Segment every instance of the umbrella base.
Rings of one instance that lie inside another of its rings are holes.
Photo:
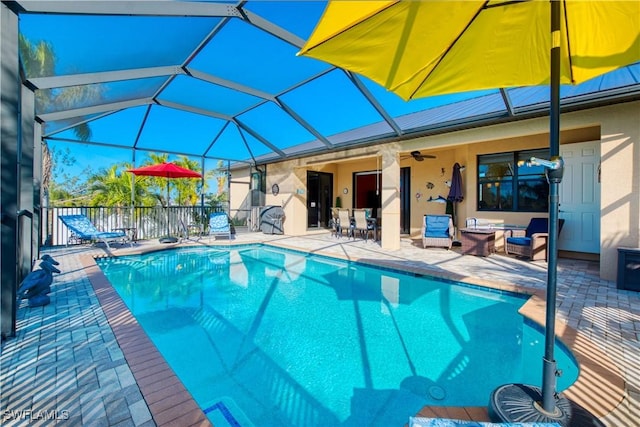
[[[553,412],[547,412],[542,407],[542,393],[540,388],[522,384],[507,384],[499,387],[491,394],[488,411],[490,419],[494,422],[522,422],[557,423],[563,427],[578,426],[605,426],[598,419],[584,408],[558,393],[555,399],[555,408]]]
[[[159,242],[162,243],[174,243],[178,242],[178,238],[173,236],[166,236],[159,238]]]

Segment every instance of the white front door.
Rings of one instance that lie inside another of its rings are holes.
[[[599,176],[600,160],[600,140],[591,142],[560,145],[560,153],[565,163],[564,175],[559,190],[560,198],[559,217],[565,221],[558,240],[558,250],[591,253],[600,253],[600,180]]]

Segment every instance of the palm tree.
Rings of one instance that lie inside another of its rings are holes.
[[[181,205],[193,206],[197,205],[199,201],[198,199],[199,193],[198,189],[201,184],[201,179],[180,179],[173,182],[178,196],[175,199],[176,204]],[[200,165],[194,160],[190,160],[188,157],[181,155],[175,163],[177,165],[192,170],[197,171]],[[204,191],[203,187],[202,191]]]
[[[89,101],[93,101],[102,97],[103,89],[101,85],[94,84],[56,89],[35,90],[35,105],[36,112],[48,112],[73,105],[77,107],[79,103],[83,105]],[[55,72],[56,55],[50,42],[42,41],[35,43],[31,42],[20,33],[19,38],[19,54],[26,78],[53,76]],[[91,138],[91,129],[87,123],[81,123],[74,127],[73,131],[80,140],[86,141]]]
[[[172,190],[169,197],[174,201],[173,205],[187,205],[194,206],[198,204],[199,198],[199,193],[198,189],[201,184],[201,180],[197,179],[176,179],[171,181]],[[166,191],[167,181],[165,178],[148,176],[143,178],[148,185],[150,191],[162,206],[168,206],[170,200],[166,200]],[[189,159],[187,156],[180,155],[174,163],[179,166],[196,171],[200,169],[198,161]],[[149,165],[165,163],[169,161],[169,155],[165,154],[149,153],[147,160],[143,162],[143,165]],[[206,191],[206,181],[204,186],[201,191]],[[174,197],[170,197],[173,193]]]
[[[90,206],[113,206],[122,207],[131,205],[132,192],[130,176],[120,173],[118,164],[114,164],[108,169],[100,171],[90,176],[88,180],[88,189],[91,195]]]
[[[152,194],[156,202],[160,203],[161,206],[168,207],[169,200],[166,200],[166,188],[167,182],[165,178],[147,176],[140,179],[141,180],[136,179],[136,184],[144,181],[151,195]],[[142,166],[165,163],[168,162],[169,154],[165,153],[161,154],[153,153],[148,153],[148,159],[143,162]]]
[[[101,85],[87,85],[58,89],[36,90],[34,94],[36,113],[56,110],[71,105],[78,105],[78,100],[85,104],[89,101],[101,97],[103,91]],[[19,55],[24,75],[28,78],[50,76],[55,75],[55,69],[56,57],[53,47],[49,41],[32,42],[19,33]],[[48,196],[53,172],[56,166],[46,141],[43,145],[42,186],[45,196]],[[80,123],[72,129],[81,141],[88,141],[91,137],[91,130],[88,123]]]

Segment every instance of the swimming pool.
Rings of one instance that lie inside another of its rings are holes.
[[[213,423],[218,426],[402,426],[425,405],[486,406],[492,390],[502,383],[520,382],[540,385],[544,339],[543,333],[527,323],[517,312],[526,299],[516,295],[487,291],[471,286],[264,246],[240,246],[227,249],[189,248],[99,260],[99,265],[136,318]],[[561,346],[556,347],[557,366],[565,373],[558,380],[559,391],[576,381],[578,370],[569,352]]]

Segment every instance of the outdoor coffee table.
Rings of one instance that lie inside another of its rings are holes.
[[[495,230],[491,229],[467,228],[460,229],[461,235],[461,253],[482,256],[487,256],[495,252]]]

